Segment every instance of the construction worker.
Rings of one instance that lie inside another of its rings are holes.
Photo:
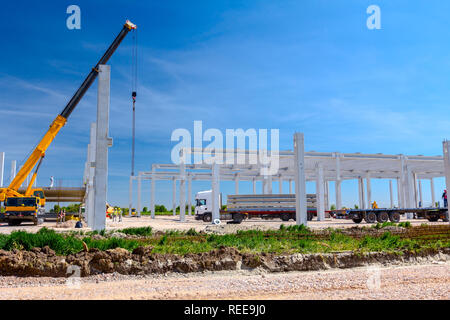
[[[119,207],[118,209],[119,221],[120,222],[122,222],[122,209]]]
[[[378,206],[375,200],[372,204],[372,208],[374,209],[378,209]]]
[[[63,212],[62,214],[62,209],[60,209],[57,215],[57,224],[61,223],[62,221],[62,216]]]
[[[115,206],[112,213],[113,221],[114,222],[116,222],[117,213],[117,209]]]

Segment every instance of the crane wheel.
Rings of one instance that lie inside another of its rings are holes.
[[[387,212],[380,212],[377,216],[377,220],[379,223],[383,223],[388,221],[389,220],[389,216]]]
[[[392,212],[394,213],[390,213],[389,216],[389,220],[392,222],[398,223],[400,220],[400,214],[396,212]]]
[[[20,225],[22,221],[20,220],[8,220],[8,225],[11,226],[18,226]]]
[[[282,213],[280,216],[281,220],[284,221],[289,221],[290,217],[289,213]]]

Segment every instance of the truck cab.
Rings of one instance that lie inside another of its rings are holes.
[[[202,220],[206,222],[211,222],[212,218],[212,190],[206,190],[208,191],[204,191],[198,192],[195,196],[195,219],[198,220]],[[219,198],[220,208],[222,203],[221,199],[222,199],[221,195],[220,193]]]

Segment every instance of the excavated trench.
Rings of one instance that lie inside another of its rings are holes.
[[[444,262],[450,259],[450,248],[422,250],[418,253],[410,252],[397,252],[393,253],[381,252],[362,253],[348,252],[317,254],[279,254],[263,253],[259,254],[247,253],[242,253],[233,248],[225,247],[205,253],[181,255],[169,254],[163,254],[151,253],[152,247],[138,247],[132,252],[119,248],[103,251],[93,249],[66,256],[59,256],[47,246],[43,248],[35,248],[30,251],[16,250],[8,251],[0,250],[0,276],[21,276],[26,277],[33,276],[66,277],[71,275],[76,268],[72,267],[78,265],[81,277],[103,273],[111,273],[115,272],[127,275],[160,274],[173,272],[184,273],[209,271],[261,269],[270,272],[302,271],[323,270],[337,268],[345,268],[360,267],[375,264],[381,265],[427,263],[439,261]]]

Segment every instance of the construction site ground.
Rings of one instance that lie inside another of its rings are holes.
[[[294,225],[295,221],[284,222],[279,219],[265,220],[257,218],[243,221],[241,224],[227,224],[225,220],[219,225],[214,225],[197,220],[192,216],[186,216],[186,222],[181,222],[179,216],[156,216],[154,220],[149,216],[143,216],[139,217],[123,217],[123,222],[113,222],[108,218],[106,230],[123,229],[123,228],[136,227],[151,226],[154,231],[179,230],[188,230],[192,228],[198,231],[214,231],[218,233],[232,233],[238,230],[256,229],[257,228],[262,230],[271,229],[279,229],[281,224],[287,225]],[[21,225],[16,227],[10,226],[6,223],[0,223],[0,233],[8,234],[16,230],[25,230],[28,232],[36,232],[43,227],[51,228],[56,230],[65,231],[72,230],[76,231],[83,230],[91,230],[88,228],[78,229],[74,229],[75,221],[71,220],[59,225],[54,221],[45,221],[42,225],[36,226],[31,223],[26,222]],[[358,226],[369,226],[373,225],[363,222],[356,224],[350,220],[341,220],[328,218],[324,221],[318,221],[314,220],[308,222],[308,227],[314,229],[337,228],[346,228]],[[448,222],[430,222],[424,219],[401,219],[402,222],[409,221],[412,225],[431,224],[429,225],[448,224]]]
[[[330,299],[344,300],[349,299],[394,299],[417,300],[429,299],[446,300],[450,299],[450,265],[447,261],[429,264],[402,266],[388,266],[378,267],[374,266],[348,269],[337,269],[324,271],[267,273],[256,271],[228,271],[182,274],[149,275],[143,276],[128,276],[117,274],[103,274],[82,278],[34,278],[0,277],[0,300],[17,299],[109,299],[141,300],[146,299],[227,299],[231,300],[256,299],[280,299],[284,300],[303,299],[311,299],[315,300]]]

